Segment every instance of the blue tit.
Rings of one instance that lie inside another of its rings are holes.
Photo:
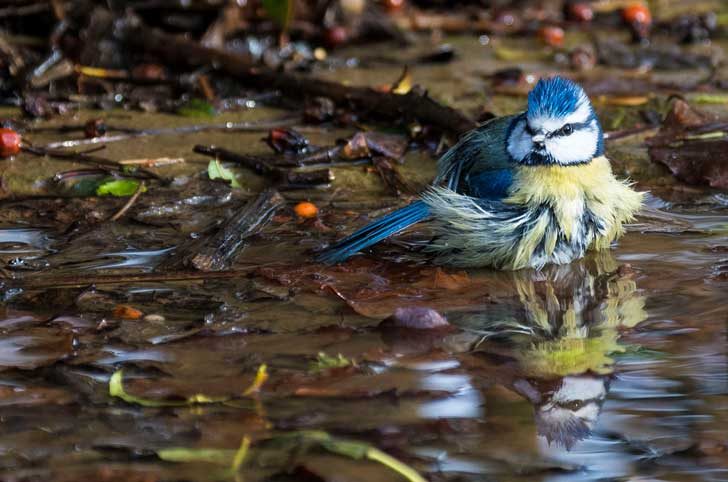
[[[526,112],[493,119],[464,135],[438,162],[438,173],[433,183],[418,200],[377,220],[330,246],[317,257],[319,261],[331,264],[342,262],[354,254],[418,223],[427,222],[434,236],[424,249],[437,263],[459,267],[492,267],[505,270],[529,268],[539,269],[548,264],[565,264],[582,257],[590,249],[605,250],[624,233],[624,224],[630,221],[641,206],[643,194],[633,190],[628,182],[615,178],[604,152],[603,132],[589,98],[579,85],[565,78],[553,77],[540,80],[529,93]]]

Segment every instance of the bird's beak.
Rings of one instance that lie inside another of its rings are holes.
[[[538,134],[532,135],[532,142],[535,144],[539,145],[543,145],[545,141],[546,138],[544,134]]]

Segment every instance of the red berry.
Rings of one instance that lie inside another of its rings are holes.
[[[15,155],[20,152],[21,144],[21,136],[14,130],[7,128],[0,128],[0,157],[4,158]]]
[[[645,24],[650,24],[652,20],[650,11],[647,6],[641,3],[633,3],[623,9],[622,13],[624,21],[630,24],[634,23]]]
[[[566,11],[568,19],[571,20],[581,22],[588,22],[592,21],[594,17],[594,13],[589,3],[583,2],[568,3]]]
[[[393,12],[400,10],[404,5],[405,4],[405,0],[384,0],[383,3],[385,7],[388,11]]]
[[[564,42],[564,38],[565,34],[563,29],[559,27],[551,26],[544,26],[539,31],[539,36],[546,44],[551,46],[556,47],[562,46]]]
[[[328,47],[334,48],[344,43],[349,39],[348,31],[344,27],[340,26],[333,26],[325,31],[325,42]]]

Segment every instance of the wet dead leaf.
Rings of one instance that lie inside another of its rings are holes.
[[[383,329],[387,327],[420,330],[441,330],[451,327],[446,318],[435,310],[424,307],[402,307],[396,309],[392,316],[384,320],[380,325]]]
[[[5,336],[0,339],[0,370],[15,368],[30,370],[45,366],[51,365],[57,361],[70,356],[73,351],[73,335],[69,332],[55,328],[34,328],[25,330],[21,334]]]
[[[671,108],[666,116],[662,127],[661,132],[668,131],[682,131],[691,127],[697,127],[706,124],[713,118],[692,107],[687,101],[678,98],[673,101]]]
[[[430,287],[437,289],[457,290],[467,288],[472,282],[467,272],[463,271],[454,272],[450,273],[439,267],[432,270],[432,277],[423,279],[422,281],[418,283],[421,286]],[[422,274],[429,274],[428,271]]]
[[[648,152],[652,161],[663,164],[679,179],[689,184],[707,185],[716,188],[728,189],[728,124],[711,122],[711,117],[695,109],[682,99],[675,99],[658,134],[647,141],[649,146]]]
[[[393,314],[400,307],[414,308],[419,307],[430,308],[443,312],[453,309],[479,306],[492,303],[497,296],[513,296],[512,288],[507,282],[508,274],[499,274],[493,277],[484,277],[470,281],[467,275],[457,272],[453,275],[443,271],[400,263],[390,263],[367,257],[357,257],[342,265],[330,267],[318,265],[281,266],[274,268],[260,268],[259,274],[279,282],[290,288],[296,287],[320,293],[327,292],[340,298],[360,315],[381,320]]]
[[[716,188],[728,189],[728,140],[714,141],[690,142],[678,147],[656,146],[649,147],[649,153],[652,160],[665,165],[679,179],[689,184],[701,184]]]
[[[65,390],[58,388],[27,386],[18,386],[0,385],[0,407],[19,406],[60,405],[64,405],[69,404],[75,401],[75,397],[70,393]]]
[[[355,133],[346,143],[341,152],[342,157],[349,159],[358,159],[373,156],[382,156],[389,159],[397,160],[401,158],[406,151],[408,144],[407,139],[403,136],[378,132],[369,131]]]

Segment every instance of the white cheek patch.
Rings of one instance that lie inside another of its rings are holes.
[[[573,164],[590,160],[594,154],[598,141],[598,132],[593,124],[588,127],[579,129],[567,136],[555,136],[546,140],[545,144],[546,148],[553,158],[561,164]]]
[[[582,93],[578,102],[576,110],[567,116],[562,118],[547,116],[528,117],[529,123],[534,130],[542,129],[546,132],[552,132],[557,130],[567,123],[582,123],[587,121],[592,113],[590,102],[584,93]]]
[[[567,376],[563,378],[561,387],[556,391],[552,397],[553,402],[567,403],[571,401],[579,400],[602,399],[606,397],[606,389],[604,381],[600,378],[587,376]]]
[[[591,430],[595,424],[600,412],[600,408],[598,404],[594,403],[589,403],[579,409],[575,411],[574,414],[587,424],[587,428],[588,426]]]
[[[507,149],[509,154],[515,161],[519,161],[529,154],[532,149],[532,145],[531,136],[525,132],[525,128],[526,124],[525,120],[520,120],[514,127],[508,140]]]

